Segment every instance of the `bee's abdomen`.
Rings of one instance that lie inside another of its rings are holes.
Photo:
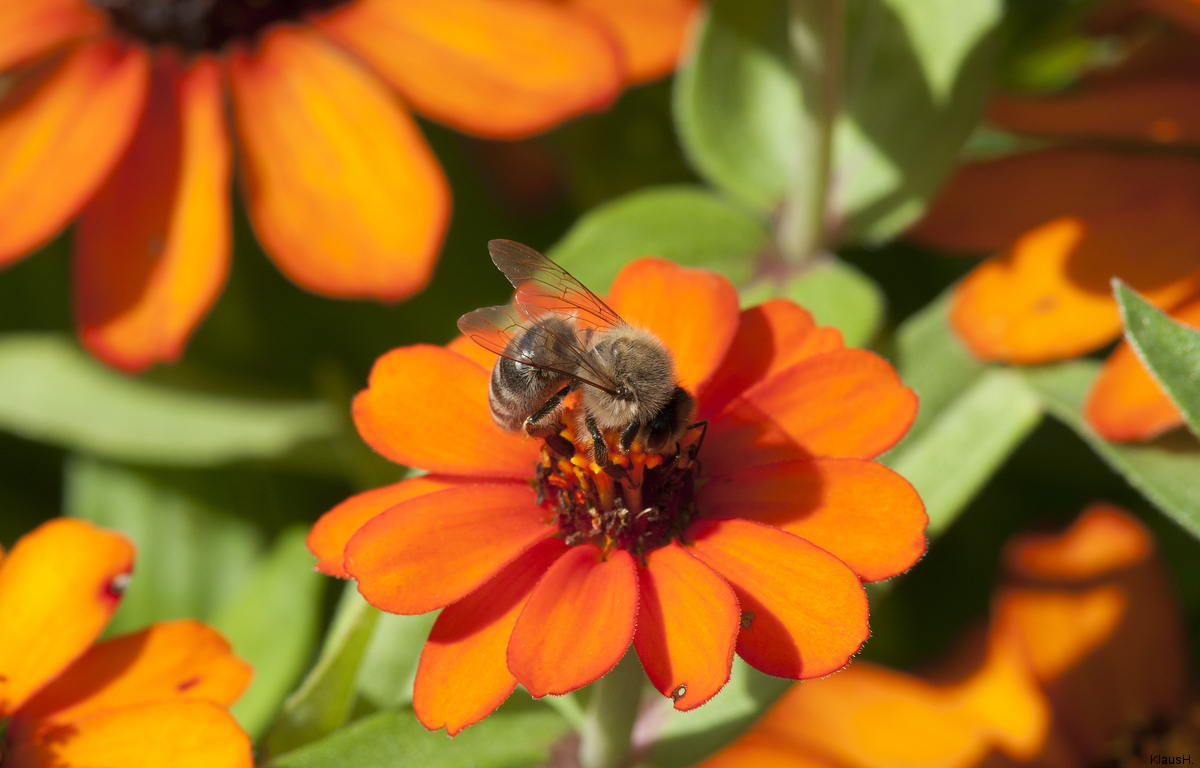
[[[512,432],[520,431],[526,419],[537,411],[566,381],[566,377],[501,357],[494,366],[489,385],[489,405],[493,419],[502,429]]]

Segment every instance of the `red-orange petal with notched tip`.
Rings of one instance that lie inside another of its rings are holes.
[[[739,310],[736,289],[726,277],[710,271],[683,267],[662,258],[640,258],[626,265],[616,277],[608,297],[609,304],[623,319],[656,335],[672,352],[681,385],[694,395],[714,373],[724,357],[738,330]]]
[[[0,202],[4,222],[0,227],[0,265],[12,260],[47,241],[75,215],[99,187],[127,147],[137,125],[144,102],[148,79],[148,56],[141,48],[109,41],[80,46],[69,53],[50,70],[34,72],[19,78],[12,91],[0,103]]]
[[[750,665],[767,674],[793,679],[805,679],[828,674],[846,665],[869,636],[866,592],[856,574],[836,557],[793,534],[766,525],[739,519],[700,519],[689,525],[682,536],[688,550],[731,584],[743,612],[736,652]]]
[[[1009,247],[1021,234],[1060,217],[1095,217],[1142,204],[1166,190],[1174,190],[1183,197],[1200,190],[1200,164],[1190,158],[1161,154],[1063,149],[1027,153],[962,166],[942,190],[924,218],[906,236],[937,248],[967,253],[985,253]]]
[[[192,619],[155,623],[138,632],[121,636],[94,646],[23,706],[14,721],[10,735],[17,740],[47,725],[60,726],[106,711],[143,703],[185,699],[200,699],[227,707],[236,701],[250,682],[253,672],[250,666],[235,656],[228,642],[214,629]]]
[[[705,472],[710,476],[719,476],[746,467],[797,458],[824,457],[873,458],[894,445],[910,428],[918,406],[916,394],[904,385],[894,369],[880,356],[861,349],[843,349],[809,357],[747,390],[712,421],[705,447]],[[792,446],[781,443],[781,439],[791,440]]]
[[[950,317],[953,327],[978,357],[1030,365],[1076,356],[1106,344],[1120,333],[1121,323],[1118,307],[1111,293],[1111,278],[1121,277],[1155,306],[1171,308],[1200,290],[1200,206],[1193,199],[1195,192],[1167,189],[1137,206],[1091,218],[1063,217],[1027,232],[1006,252],[983,263],[955,288]]]
[[[338,10],[317,23],[321,29],[368,62],[421,113],[464,131],[494,138],[513,138],[545,129],[568,117],[609,104],[621,88],[624,73],[616,41],[600,22],[560,4],[538,0],[407,0],[401,4],[384,0],[361,0]]]
[[[642,82],[669,74],[675,69],[681,55],[689,28],[700,7],[699,0],[569,0],[568,5],[596,15],[604,19],[616,35],[620,45],[631,82]]]
[[[470,594],[531,546],[555,533],[556,529],[547,519],[547,513],[537,505],[534,491],[526,484],[511,483],[488,485],[466,485],[420,496],[398,504],[367,522],[346,544],[344,564],[347,572],[358,581],[359,592],[372,604],[385,611],[403,614],[418,614],[441,608]]]
[[[52,728],[34,735],[33,740],[16,743],[12,752],[5,755],[5,768],[58,768],[62,766],[119,766],[123,768],[216,768],[253,768],[250,739],[228,712],[207,700],[149,702],[119,709],[103,711],[59,729]]]
[[[673,699],[675,710],[686,711],[704,704],[728,682],[741,615],[737,599],[729,585],[708,567],[690,555],[676,541],[647,553],[645,567],[638,567],[639,609],[634,645],[648,677],[659,692]]]
[[[538,583],[517,620],[507,650],[507,664],[514,676],[535,697],[564,694],[595,681],[617,664],[628,649],[633,638],[638,608],[637,570],[632,556],[623,549],[613,549],[606,555],[595,545],[583,544],[571,548],[554,563]]]
[[[1146,528],[1128,513],[1112,504],[1098,502],[1088,505],[1066,531],[1050,534],[1022,534],[1011,540],[1005,548],[1004,559],[1009,572],[1027,578],[1072,581],[1085,581],[1128,567],[1145,560],[1154,550],[1153,542]]]
[[[829,552],[854,570],[864,582],[888,578],[909,569],[926,550],[925,530],[929,522],[923,504],[915,490],[904,478],[879,463],[857,459],[814,459],[761,466],[713,479],[697,491],[696,507],[706,517],[734,517],[748,519],[786,530]]]
[[[841,332],[832,327],[818,327],[809,312],[790,300],[777,298],[741,311],[736,334],[717,370],[698,394],[699,418],[710,418],[716,415],[733,399],[751,386],[810,356],[843,348]]]
[[[19,2],[8,2],[0,6],[0,71],[29,60],[61,44],[100,29],[104,20],[83,0],[23,0]]]
[[[76,234],[75,279],[77,321],[84,344],[101,359],[128,371],[139,371],[155,363],[178,360],[190,334],[215,301],[227,276],[231,246],[229,173],[230,157],[218,64],[210,57],[199,58],[185,70],[176,56],[164,51],[156,55],[148,98],[140,126],[125,156],[82,214]]]
[[[430,731],[445,727],[450,737],[487,716],[511,694],[518,682],[507,667],[506,650],[515,624],[535,586],[545,572],[568,548],[561,538],[550,538],[536,544],[473,593],[444,609],[436,621],[421,655],[413,690],[413,707],[418,718]]]
[[[461,485],[481,483],[480,479],[449,476],[425,475],[357,494],[340,503],[320,518],[312,527],[306,541],[308,548],[318,559],[316,569],[335,577],[350,578],[343,565],[345,546],[356,532],[370,520],[399,503],[415,497]]]
[[[450,191],[439,164],[412,119],[378,80],[318,34],[273,26],[254,53],[235,50],[230,61],[233,100],[242,153],[241,168],[250,219],[268,254],[289,278],[311,291],[334,296],[399,300],[420,291],[429,281],[450,216]]]
[[[1163,144],[1200,142],[1200,83],[1184,78],[1163,78],[1090,85],[1069,93],[1040,97],[1013,96],[994,98],[988,107],[988,120],[998,127],[1015,132],[1049,137],[1145,140]]]
[[[23,702],[80,655],[94,642],[116,609],[134,558],[134,546],[123,536],[75,519],[59,518],[45,523],[20,539],[0,564],[0,717],[11,715]]]
[[[1128,342],[1122,342],[1104,364],[1093,383],[1084,406],[1084,415],[1089,424],[1102,436],[1109,440],[1119,441],[1148,439],[1185,423],[1182,414],[1138,357]],[[1200,299],[1194,299],[1170,312],[1170,316],[1179,323],[1200,330]]]
[[[354,421],[362,438],[381,455],[400,464],[448,474],[531,479],[539,448],[536,442],[502,431],[492,420],[488,399],[490,373],[469,359],[444,348],[430,345],[416,345],[392,350],[378,359],[371,371],[367,388],[356,395],[352,407]]]

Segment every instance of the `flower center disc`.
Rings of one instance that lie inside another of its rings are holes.
[[[89,0],[93,6],[107,13],[116,27],[149,44],[174,44],[188,51],[218,50],[234,39],[252,40],[268,26],[277,22],[301,20],[306,13],[331,9],[343,4],[349,0]]]
[[[628,454],[618,453],[612,439],[608,437],[610,466],[601,469],[590,459],[588,450],[569,439],[569,431],[565,430],[546,438],[536,470],[534,484],[540,504],[556,512],[556,524],[568,545],[591,543],[606,551],[620,547],[638,558],[678,537],[694,515],[693,494],[700,465],[698,457],[705,428],[698,426],[689,430],[680,442],[678,452],[644,453],[636,442]]]

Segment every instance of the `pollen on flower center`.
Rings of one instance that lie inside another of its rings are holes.
[[[693,495],[700,466],[698,458],[705,429],[699,426],[686,433],[679,449],[664,453],[645,453],[637,443],[628,455],[619,453],[610,439],[610,466],[601,468],[592,461],[586,448],[569,439],[567,430],[546,437],[535,471],[534,484],[540,504],[555,511],[560,534],[570,546],[591,542],[605,550],[622,548],[639,558],[676,538],[694,516]]]
[[[89,0],[93,6],[107,13],[116,27],[145,42],[153,44],[172,43],[190,51],[218,50],[234,39],[252,40],[268,26],[277,22],[301,20],[306,13],[327,10],[345,4],[349,0]]]

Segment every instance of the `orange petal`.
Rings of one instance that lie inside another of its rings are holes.
[[[617,36],[631,82],[640,82],[667,75],[675,69],[685,42],[685,37],[700,6],[699,0],[569,0],[568,4],[603,18]]]
[[[683,540],[689,543],[689,550],[729,582],[737,596],[743,614],[736,652],[750,665],[767,674],[794,679],[804,679],[826,675],[844,666],[867,638],[867,598],[859,579],[847,566],[833,556],[793,534],[758,523],[734,519],[715,520],[703,519],[694,522],[684,531]]]
[[[737,332],[716,372],[698,394],[700,418],[710,418],[716,415],[732,400],[756,382],[763,380],[810,356],[842,348],[843,344],[840,332],[836,328],[818,327],[809,312],[790,300],[776,298],[742,311],[740,315]]]
[[[59,729],[52,728],[16,745],[12,753],[5,755],[5,768],[57,768],[61,766],[119,766],[123,768],[215,768],[253,768],[250,739],[229,713],[211,702],[193,700],[145,703],[121,709],[102,712]]]
[[[1098,762],[1110,744],[1112,735],[1131,722],[1150,722],[1178,711],[1184,699],[1187,676],[1187,655],[1182,612],[1169,577],[1154,556],[1151,537],[1133,517],[1109,504],[1094,504],[1069,528],[1059,535],[1022,537],[1013,543],[1005,556],[1014,579],[1026,586],[1009,587],[997,598],[993,634],[1017,643],[1058,710],[1059,725],[1083,751],[1087,762]]]
[[[0,7],[0,72],[33,58],[71,39],[78,38],[102,28],[103,20],[84,0],[25,0],[21,2],[9,2]]]
[[[632,556],[623,549],[611,550],[606,557],[597,546],[586,544],[572,547],[554,563],[538,583],[517,620],[507,650],[507,664],[512,673],[534,697],[563,694],[595,681],[617,664],[628,649],[633,638],[638,608],[637,570]]]
[[[623,72],[616,42],[601,23],[560,4],[535,0],[407,0],[401,4],[384,0],[360,0],[341,9],[319,23],[322,29],[366,60],[420,112],[464,131],[497,138],[512,138],[545,129],[574,114],[607,106],[621,88]]]
[[[756,729],[747,734],[729,746],[699,764],[698,768],[842,768],[816,755],[797,750],[787,743],[760,732]]]
[[[491,373],[467,358],[439,346],[417,345],[393,350],[377,360],[370,375],[368,387],[355,397],[352,410],[355,423],[362,438],[382,455],[397,463],[450,474],[530,478],[539,452],[536,442],[502,431],[493,423],[488,402],[488,381]]]
[[[130,372],[179,358],[188,337],[215,300],[227,276],[230,251],[229,145],[225,127],[219,68],[212,58],[200,58],[185,72],[176,57],[164,52],[156,56],[145,112],[130,149],[81,216],[76,236],[75,284],[77,295],[77,320],[84,343],[96,356]]]
[[[836,675],[794,686],[752,731],[760,739],[789,747],[795,753],[824,755],[838,766],[869,766],[873,768],[966,768],[994,764],[983,760],[995,742],[1026,745],[1044,735],[1048,711],[1043,697],[1017,664],[1008,666],[1008,677],[992,673],[986,681],[970,679],[961,691],[935,686],[914,677],[858,661]],[[982,714],[1000,715],[980,722]],[[981,704],[994,710],[979,709]]]
[[[841,349],[807,358],[747,390],[713,421],[704,451],[707,474],[723,475],[741,468],[791,459],[814,457],[873,458],[894,445],[906,432],[915,417],[918,399],[912,390],[904,386],[892,366],[876,354],[858,349]]]
[[[116,609],[134,561],[134,546],[122,535],[97,528],[89,523],[69,518],[53,519],[21,538],[0,564],[0,717],[11,715],[24,701],[90,647]]]
[[[626,265],[616,277],[609,294],[609,304],[624,319],[655,334],[673,353],[681,385],[693,394],[713,375],[737,333],[739,313],[736,289],[726,277],[710,271],[683,267],[661,258],[641,258]]]
[[[517,620],[536,584],[553,562],[566,552],[567,547],[561,538],[550,538],[537,543],[475,592],[444,609],[435,622],[421,656],[414,684],[413,706],[418,718],[431,731],[445,726],[450,737],[487,716],[511,694],[517,683],[506,663],[506,648]]]
[[[799,536],[839,558],[865,581],[875,581],[893,576],[911,567],[926,551],[925,531],[929,519],[915,490],[904,478],[879,463],[855,459],[819,459],[807,461],[794,461],[757,467],[714,479],[697,491],[696,506],[705,516],[743,518],[774,526]]]
[[[335,577],[350,578],[343,565],[344,553],[347,543],[360,528],[373,518],[403,501],[447,488],[478,481],[465,478],[427,475],[409,479],[387,486],[359,493],[345,500],[323,515],[314,525],[307,538],[307,547],[318,559],[316,569]]]
[[[922,242],[951,251],[982,253],[1008,247],[1015,239],[1031,229],[1063,216],[1092,217],[1143,204],[1167,189],[1178,190],[1185,196],[1200,188],[1200,165],[1189,158],[1168,155],[1072,150],[1053,150],[1021,154],[963,166],[943,189],[925,217],[908,235]]]
[[[148,59],[143,49],[110,41],[77,47],[48,72],[36,73],[23,80],[0,103],[0,168],[0,210],[4,211],[4,224],[0,228],[0,265],[47,241],[72,218],[95,192],[120,157],[133,135],[144,102],[148,78]]]
[[[489,351],[468,337],[460,335],[447,344],[446,348],[473,360],[478,363],[490,373],[499,356]]]
[[[263,246],[287,276],[304,288],[327,295],[395,300],[412,295],[428,283],[446,229],[450,208],[450,192],[440,167],[410,116],[405,113],[384,86],[347,56],[315,34],[277,26],[268,31],[256,52],[235,51],[230,66],[249,217]]]
[[[214,629],[191,619],[154,624],[138,632],[121,636],[92,647],[22,708],[14,722],[13,734],[19,740],[33,731],[78,721],[99,713],[150,702],[197,698],[227,707],[238,699],[250,681],[253,672],[249,665],[234,656],[229,643]]]
[[[538,506],[533,490],[526,484],[465,485],[408,499],[365,523],[345,547],[345,570],[359,582],[359,591],[372,604],[385,611],[404,614],[418,614],[443,607],[470,594],[531,546],[553,534],[557,529],[546,521],[547,513]]]
[[[639,610],[634,644],[648,677],[659,692],[673,699],[675,710],[691,710],[705,703],[728,682],[741,615],[736,596],[728,584],[709,568],[691,556],[678,543],[672,542],[645,555],[646,567],[638,568]]]
[[[1097,502],[1088,506],[1065,532],[1049,534],[1024,534],[1014,537],[1006,546],[1004,560],[1009,571],[1022,577],[1071,581],[1085,581],[1144,561],[1153,552],[1153,541],[1144,526],[1127,512],[1111,504]]]
[[[1084,416],[1095,430],[1108,440],[1138,440],[1150,438],[1183,424],[1183,416],[1167,394],[1149,372],[1127,342],[1122,342],[1103,365],[1091,388],[1084,406]],[[1182,324],[1200,330],[1200,299],[1194,299],[1170,312],[1171,317]]]
[[[1200,205],[1190,200],[1194,192],[1166,189],[1138,206],[1092,218],[1062,217],[1036,228],[1019,238],[1010,250],[980,266],[956,287],[951,312],[951,323],[975,354],[983,358],[1030,364],[1076,356],[1106,344],[1120,333],[1121,323],[1118,307],[1111,293],[1110,279],[1119,276],[1156,306],[1168,308],[1195,294],[1200,285]]]
[[[1200,142],[1200,83],[1180,76],[1152,80],[1130,81],[1088,85],[1069,93],[1043,97],[1010,96],[993,99],[988,108],[988,121],[999,127],[1014,132],[1050,137],[1146,140],[1163,144]]]

